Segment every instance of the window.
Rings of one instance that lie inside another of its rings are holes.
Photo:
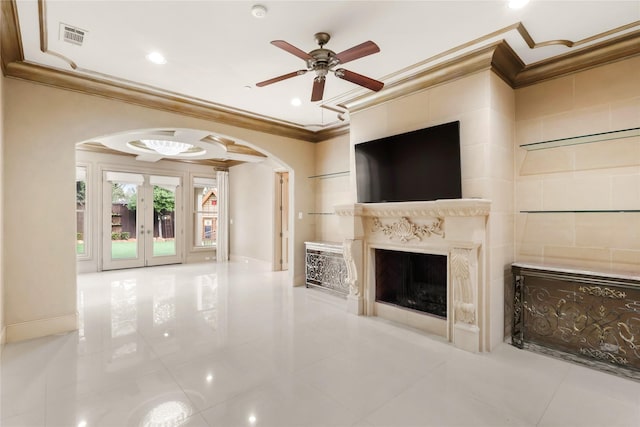
[[[218,193],[215,179],[211,178],[193,177],[194,223],[194,247],[215,247],[217,238],[218,212]]]
[[[87,166],[77,166],[76,169],[76,253],[78,257],[88,257],[88,241],[87,218],[86,208],[87,206]]]

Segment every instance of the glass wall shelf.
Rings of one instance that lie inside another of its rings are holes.
[[[640,213],[640,210],[636,209],[611,209],[609,210],[521,210],[520,213],[530,213],[534,214],[541,213]]]
[[[350,171],[343,171],[339,172],[329,173],[317,175],[307,177],[310,179],[315,178],[321,178],[319,179],[327,178],[331,178],[343,176],[348,176],[350,173]]]
[[[308,215],[335,215],[335,212],[308,212]]]
[[[640,136],[640,127],[633,128],[579,136],[545,141],[520,145],[520,147],[528,151],[546,149],[574,145],[584,144],[603,141],[635,137]]]

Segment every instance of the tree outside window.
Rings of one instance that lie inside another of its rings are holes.
[[[87,168],[83,166],[78,166],[76,169],[76,254],[79,256],[88,256],[87,236],[88,237],[86,220],[87,196],[87,184],[86,180],[87,174]]]

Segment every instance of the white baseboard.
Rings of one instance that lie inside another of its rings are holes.
[[[30,321],[7,325],[6,328],[6,341],[7,343],[25,340],[74,331],[78,329],[78,313],[68,315],[45,319]]]
[[[245,261],[263,264],[271,266],[271,261],[267,261],[262,259],[255,258],[241,255],[230,254],[230,256],[229,260],[235,262],[240,262]]]

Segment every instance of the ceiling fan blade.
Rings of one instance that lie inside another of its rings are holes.
[[[326,80],[323,75],[323,77],[318,77],[314,78],[311,100],[313,102],[322,100],[323,96],[324,88]]]
[[[353,47],[337,54],[335,57],[339,60],[341,64],[373,54],[379,52],[380,48],[372,41],[368,41]]]
[[[307,53],[298,48],[283,40],[275,40],[270,43],[304,60],[314,59],[313,57]]]
[[[335,70],[335,75],[340,78],[351,82],[369,89],[375,91],[379,91],[384,87],[384,83],[365,76],[342,68]]]
[[[256,84],[257,87],[261,87],[281,81],[287,79],[291,78],[296,76],[305,74],[308,70],[300,70],[286,74],[267,80],[257,83]]]

